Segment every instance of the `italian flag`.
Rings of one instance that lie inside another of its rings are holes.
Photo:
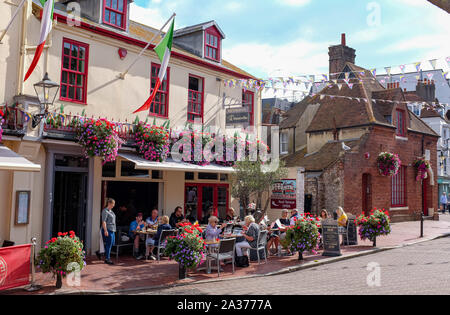
[[[40,2],[43,7],[43,13],[41,23],[41,27],[39,45],[38,45],[32,62],[29,68],[27,73],[26,73],[24,81],[27,80],[34,70],[39,60],[43,50],[47,38],[52,28],[52,24],[54,7],[54,0],[40,0]]]
[[[154,49],[159,58],[161,62],[161,65],[156,84],[151,95],[147,101],[137,110],[133,113],[136,113],[150,109],[150,106],[154,99],[165,77],[169,62],[171,54],[173,38],[174,26],[174,19],[168,31],[165,36],[162,40]]]

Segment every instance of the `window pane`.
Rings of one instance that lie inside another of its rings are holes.
[[[124,11],[124,7],[123,2],[125,0],[119,0],[119,3],[118,10],[123,12]]]
[[[74,99],[74,96],[75,92],[74,87],[69,87],[69,96],[67,96],[71,99]]]
[[[105,21],[108,22],[110,21],[110,11],[109,10],[105,10]]]
[[[83,99],[83,97],[82,88],[78,88],[76,89],[77,97],[76,99],[80,101],[84,100]]]
[[[111,17],[110,22],[112,24],[116,24],[116,20],[115,13],[113,12],[110,13]]]
[[[72,45],[72,50],[70,51],[72,51],[71,55],[74,57],[77,57],[78,55],[78,46]]]
[[[76,74],[72,73],[69,73],[69,84],[74,85],[75,85]]]
[[[64,43],[64,55],[70,55],[70,43]]]
[[[83,82],[82,77],[84,76],[80,75],[77,75],[77,84],[78,86],[82,86],[82,80]]]
[[[122,25],[122,16],[121,14],[117,14],[116,18],[117,22],[117,26],[121,27]]]
[[[111,7],[111,0],[106,0],[106,5],[107,7]]]
[[[80,60],[79,59],[78,66],[78,71],[84,73],[84,61]]]
[[[117,0],[112,0],[112,7],[113,9],[117,9]]]
[[[62,77],[61,81],[62,79],[62,83],[67,83],[67,72],[64,72],[63,70]]]
[[[61,96],[63,97],[67,97],[67,86],[65,85],[61,85]]]
[[[80,59],[84,59],[85,57],[85,48],[83,47],[79,47],[79,57]]]
[[[77,71],[77,59],[71,59],[70,71],[71,70]]]
[[[65,56],[63,58],[63,68],[65,69],[69,69],[69,64],[70,58]]]

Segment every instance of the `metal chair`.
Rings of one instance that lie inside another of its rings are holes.
[[[213,253],[209,253],[207,256],[208,264],[208,273],[210,272],[211,266],[211,260],[215,260],[217,264],[218,274],[219,278],[220,276],[220,261],[225,261],[223,260],[231,259],[232,261],[232,269],[234,274],[235,272],[235,263],[234,265],[235,257],[235,249],[236,239],[234,238],[230,238],[232,239],[227,239],[221,240],[217,251]]]
[[[116,257],[117,262],[119,258],[120,248],[133,247],[135,243],[131,240],[126,241],[122,241],[122,235],[128,236],[129,227],[117,227],[117,230],[115,234],[115,243],[113,246],[114,250],[111,251],[111,253],[114,253]]]
[[[178,230],[174,229],[175,230],[163,230],[161,234],[160,235],[158,246],[154,246],[157,248],[157,260],[159,263],[161,254],[161,249],[165,249],[166,245],[166,241],[167,237],[171,236],[175,236],[178,234]]]
[[[266,251],[267,243],[267,239],[268,231],[266,230],[264,231],[260,231],[257,241],[257,247],[255,248],[249,248],[250,251],[255,250],[257,251],[258,264],[260,264],[260,257],[259,253],[261,249],[262,250]],[[267,256],[266,252],[264,256],[265,260],[265,263],[267,263]]]

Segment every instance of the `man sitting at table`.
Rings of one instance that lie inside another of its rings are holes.
[[[138,213],[135,220],[131,222],[129,229],[129,236],[134,242],[133,256],[138,260],[142,259],[143,257],[140,253],[139,246],[140,238],[141,238],[139,234],[135,231],[144,229],[146,227],[146,223],[143,220],[143,213]]]
[[[147,218],[146,222],[148,226],[152,227],[158,225],[159,218],[158,214],[159,214],[157,209],[156,208],[152,210],[151,217]]]
[[[182,212],[182,208],[181,206],[177,206],[175,209],[174,214],[173,212],[171,216],[169,222],[172,228],[177,229],[175,228],[179,228],[180,224],[183,223],[187,222],[184,217]]]
[[[159,247],[159,243],[162,232],[162,231],[167,230],[172,230],[171,224],[170,226],[169,223],[169,217],[164,215],[161,219],[161,221],[156,234],[153,238],[148,238],[146,244],[146,260],[153,259],[151,260],[156,260],[156,258],[153,254],[153,251],[155,247]]]
[[[258,224],[255,223],[255,220],[253,216],[249,215],[250,216],[246,216],[244,220],[245,224],[243,227],[244,231],[242,235],[245,239],[245,240],[238,243],[236,243],[236,254],[239,258],[243,256],[243,254],[242,250],[246,248],[256,248],[257,246],[257,241],[259,233],[259,228]]]
[[[277,231],[272,231],[271,235],[270,233],[270,238],[267,244],[267,250],[270,254],[270,248],[271,248],[273,244],[277,250],[280,245],[280,239],[284,239],[286,236],[286,232],[288,229],[290,225],[290,221],[288,217],[289,211],[285,208],[282,212],[281,218],[273,223],[270,230],[274,229]],[[279,222],[280,226],[278,224]]]

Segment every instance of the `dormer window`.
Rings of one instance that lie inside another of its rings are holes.
[[[216,61],[220,61],[220,35],[214,28],[210,28],[205,31],[205,58],[207,58]]]
[[[126,29],[127,7],[127,0],[104,0],[103,21],[105,24],[125,30]]]

